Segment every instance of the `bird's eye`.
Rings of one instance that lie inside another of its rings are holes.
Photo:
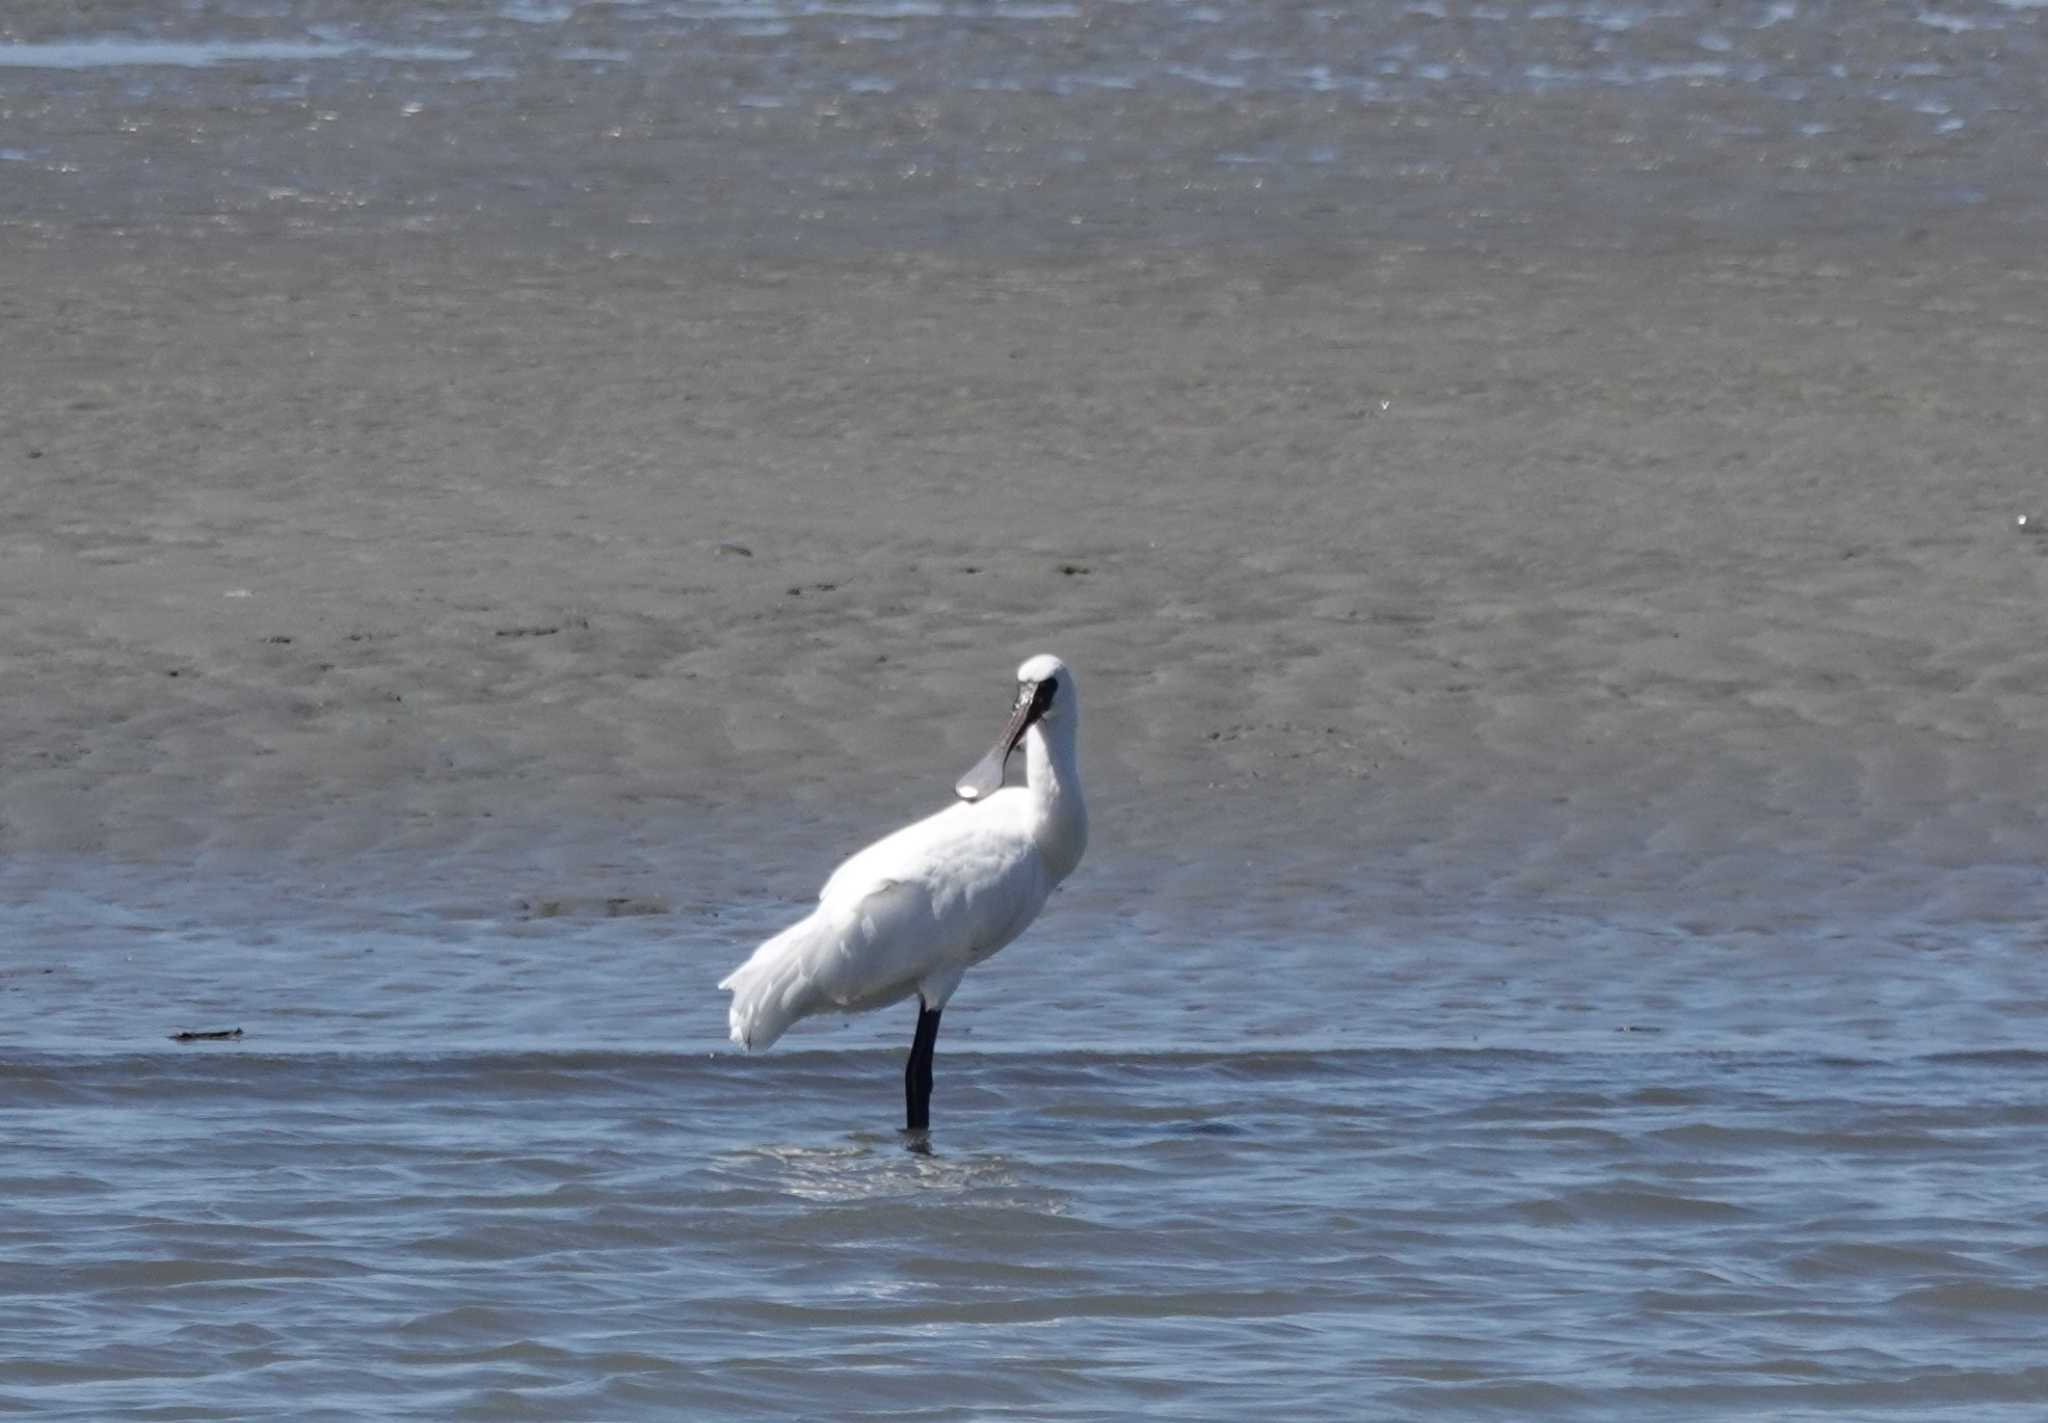
[[[1048,700],[1056,696],[1058,692],[1057,678],[1049,678],[1041,685]]]

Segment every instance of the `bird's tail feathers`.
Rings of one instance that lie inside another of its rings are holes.
[[[763,943],[746,962],[726,977],[718,986],[733,993],[728,1016],[731,1041],[750,1050],[767,1049],[794,1023],[819,1008],[819,995],[813,978],[812,951],[830,931],[816,913]]]

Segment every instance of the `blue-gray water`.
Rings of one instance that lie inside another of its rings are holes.
[[[537,237],[578,250],[805,254],[848,250],[1055,251],[1114,241],[1533,242],[1890,235],[1956,217],[2026,232],[2048,212],[2038,168],[2024,157],[2048,140],[2048,9],[2027,0],[1734,0],[1340,4],[1090,0],[514,0],[97,4],[86,19],[66,0],[19,0],[0,21],[0,151],[9,222],[46,235],[69,225],[281,235],[463,232],[494,246]]]
[[[46,1418],[1234,1417],[1269,1408],[1302,1418],[2038,1418],[2048,1396],[2048,1201],[2047,967],[2030,935],[1888,923],[1859,938],[1791,933],[1769,947],[1552,916],[1363,926],[1353,936],[1205,942],[1058,916],[971,976],[945,1023],[930,1154],[909,1150],[894,1130],[907,1017],[808,1025],[764,1057],[725,1048],[715,978],[787,905],[645,915],[392,912],[353,932],[340,905],[293,923],[237,884],[227,930],[208,922],[207,889],[156,884],[124,907],[92,894],[12,895],[0,1097],[0,1408]],[[239,1042],[174,1046],[170,1030],[234,1028]]]

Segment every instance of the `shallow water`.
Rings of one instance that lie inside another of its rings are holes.
[[[1228,1417],[1272,1407],[1303,1417],[2037,1417],[2048,1390],[2038,1339],[2048,1311],[2048,1055],[2037,1050],[2048,976],[2037,946],[1900,925],[1859,942],[1734,945],[1552,916],[1373,926],[1353,939],[1114,938],[1087,909],[1060,915],[972,975],[947,1017],[928,1152],[894,1132],[907,1016],[808,1024],[759,1058],[724,1048],[715,978],[786,905],[607,916],[601,902],[538,918],[431,910],[263,915],[254,885],[154,886],[118,907],[105,894],[13,895],[0,1079],[0,1405],[45,1417]],[[172,1030],[234,1028],[240,1041],[174,1046]]]
[[[849,1132],[898,1065],[893,1053],[792,1051],[766,1063],[680,1054],[269,1055],[246,1049],[151,1057],[31,1057],[9,1065],[4,1404],[45,1417],[628,1417],[737,1415],[987,1417],[1231,1416],[1262,1405],[1309,1417],[1544,1416],[2037,1416],[2048,1382],[2040,1357],[2048,1057],[2015,1052],[1877,1061],[1776,1054],[1464,1052],[948,1054],[942,1065],[947,1126],[924,1156],[883,1130]]]
[[[1590,245],[1694,236],[1855,236],[1983,207],[1982,221],[2025,224],[2048,208],[2033,152],[2048,138],[2048,9],[2007,0],[1849,5],[1829,0],[1354,5],[904,0],[678,0],[674,3],[195,3],[171,9],[137,0],[95,6],[88,24],[63,0],[26,0],[0,36],[9,105],[0,144],[16,156],[4,218],[41,234],[70,222],[264,234],[471,232],[496,244],[542,240],[610,251],[1072,250],[1077,244],[1269,240],[1276,228],[1325,241],[1541,242],[1550,226]]]

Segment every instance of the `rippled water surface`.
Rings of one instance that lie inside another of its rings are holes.
[[[1861,939],[1735,943],[1551,917],[1367,928],[1347,940],[1124,938],[1085,908],[1059,916],[972,976],[947,1018],[928,1150],[894,1132],[907,1017],[809,1024],[761,1058],[725,1049],[714,978],[784,906],[606,916],[634,905],[529,906],[493,917],[421,909],[350,929],[346,912],[263,922],[248,884],[212,888],[240,911],[208,919],[203,888],[159,886],[121,907],[93,894],[13,896],[0,1075],[0,1406],[42,1417],[1233,1417],[1276,1407],[1298,1417],[2039,1417],[2048,1382],[2039,1342],[2048,1303],[2048,1056],[2035,1049],[2048,998],[2039,947],[1989,929],[1960,936],[1897,923]],[[172,1030],[235,1028],[241,1040],[176,1046]]]
[[[13,220],[220,226],[255,232],[537,230],[641,250],[678,241],[751,251],[978,244],[1042,249],[1123,236],[1171,242],[1265,231],[1279,211],[1330,236],[1493,240],[1527,233],[1527,185],[1608,220],[1583,236],[1597,243],[1633,227],[1754,233],[1840,232],[1990,204],[2015,221],[2045,211],[2041,184],[2010,150],[2048,141],[2048,9],[2014,0],[1590,3],[1190,3],[1184,0],[692,0],[601,4],[556,0],[158,5],[118,0],[83,16],[59,0],[26,0],[0,19],[0,69],[13,104],[0,123],[0,144],[15,154]]]

